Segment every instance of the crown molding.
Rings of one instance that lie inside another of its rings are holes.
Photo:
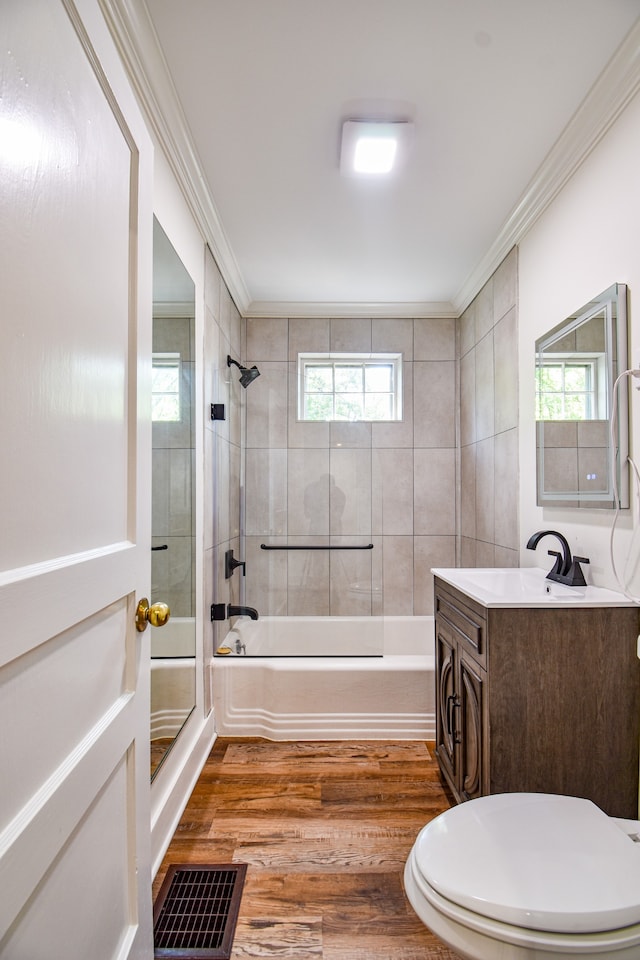
[[[203,168],[194,146],[185,116],[146,6],[142,0],[98,0],[146,119],[164,153],[198,227],[215,258],[227,287],[239,311],[243,313],[250,301],[250,296],[205,179]]]
[[[450,302],[424,302],[418,301],[396,302],[336,302],[252,301],[244,313],[246,319],[269,318],[361,318],[415,319],[430,318],[455,318],[459,314]]]
[[[434,317],[460,316],[512,248],[519,243],[604,136],[640,88],[640,19],[634,26],[597,80],[531,180],[486,253],[469,275],[451,303],[331,303],[252,301],[211,195],[172,80],[144,0],[99,0],[101,7],[143,111],[183,193],[196,222],[211,250],[238,310],[245,317]]]
[[[520,242],[605,135],[640,88],[640,20],[638,20],[607,65],[550,151],[521,196],[487,253],[468,277],[452,302],[458,314],[462,313],[494,272],[511,249]]]
[[[176,301],[165,302],[153,300],[153,318],[164,319],[192,319],[195,315],[195,305],[193,301],[182,302]]]

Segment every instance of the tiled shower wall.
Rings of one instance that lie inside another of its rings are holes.
[[[432,566],[455,566],[456,522],[456,327],[454,319],[248,319],[246,337],[246,363],[257,364],[262,374],[247,390],[245,519],[247,575],[247,602],[269,615],[423,615],[432,612]],[[296,365],[298,352],[403,352],[403,421],[395,423],[304,423],[297,420]],[[370,545],[372,550],[327,551],[323,550],[265,551],[260,545]]]
[[[513,250],[459,319],[241,319],[211,255],[207,250],[205,305],[204,386],[206,403],[225,403],[226,420],[214,422],[205,417],[205,619],[211,602],[247,602],[265,615],[420,615],[432,613],[432,566],[518,565],[518,432],[517,251]],[[296,363],[298,352],[327,351],[402,351],[404,356],[404,421],[397,423],[302,423],[297,420]],[[374,544],[372,551],[263,551],[261,545]],[[260,368],[261,375],[245,392],[225,362],[228,353]],[[230,548],[248,564],[246,581],[236,572],[230,581],[224,579],[224,551]],[[227,622],[212,626],[214,644],[228,631]]]
[[[152,427],[153,488],[152,495],[152,547],[166,546],[167,550],[157,550],[152,553],[152,596],[161,597],[168,603],[174,617],[193,617],[195,612],[195,586],[193,579],[195,548],[194,512],[192,508],[194,490],[193,475],[195,444],[193,433],[193,401],[195,378],[194,319],[183,317],[153,317],[153,351],[180,354],[180,368],[182,405],[181,418],[178,422],[153,422]]]
[[[459,510],[460,566],[518,566],[520,546],[518,508],[519,487],[518,450],[518,371],[517,248],[514,248],[459,319],[460,394],[459,403],[460,431],[460,506]]]

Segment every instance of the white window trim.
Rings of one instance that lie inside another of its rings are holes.
[[[339,422],[343,423],[354,422],[380,423],[401,422],[403,418],[402,400],[403,392],[402,379],[403,365],[401,352],[358,353],[330,352],[326,353],[314,352],[298,353],[297,385],[297,420],[308,423],[329,422]],[[393,401],[393,408],[395,416],[382,420],[364,418],[352,421],[347,420],[328,418],[324,420],[312,420],[305,417],[305,370],[307,366],[327,364],[346,364],[365,366],[371,364],[390,363],[393,368],[393,387],[391,394]]]
[[[550,353],[545,355],[543,363],[539,364],[540,367],[553,366],[560,366],[563,370],[563,385],[564,383],[564,372],[567,367],[578,366],[586,366],[590,368],[591,374],[591,388],[585,391],[567,390],[558,391],[557,395],[562,397],[562,406],[564,412],[564,397],[568,394],[584,394],[587,398],[589,413],[586,420],[608,419],[606,394],[603,388],[605,382],[604,371],[605,354],[599,353],[567,354],[556,354]],[[539,392],[536,385],[536,419],[540,419],[540,396],[554,391],[545,391]]]

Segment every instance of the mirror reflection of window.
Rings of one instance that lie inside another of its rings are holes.
[[[154,353],[152,359],[152,421],[157,422],[179,422],[181,418],[180,372],[180,355],[176,353]]]
[[[596,359],[583,359],[573,358],[569,360],[557,359],[552,361],[546,359],[538,365],[536,372],[537,420],[591,420],[598,419],[598,365]]]

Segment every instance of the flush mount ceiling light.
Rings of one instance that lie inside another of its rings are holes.
[[[402,162],[413,126],[409,121],[378,121],[350,120],[344,122],[342,130],[342,140],[340,169],[343,175],[355,177],[383,177],[392,173]]]

